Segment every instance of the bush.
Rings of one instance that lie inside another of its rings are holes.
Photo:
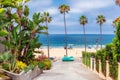
[[[29,7],[27,6],[27,2],[31,1],[29,0],[2,0],[1,2],[0,0],[0,5],[3,5],[0,8],[0,20],[2,23],[0,25],[1,25],[0,30],[0,37],[1,37],[5,40],[0,40],[0,44],[3,44],[5,47],[7,52],[8,50],[12,55],[11,57],[8,53],[7,55],[5,54],[2,56],[0,56],[0,62],[2,66],[3,64],[3,68],[8,70],[9,67],[9,71],[14,72],[15,70],[15,66],[17,66],[17,70],[18,69],[22,70],[25,66],[26,63],[28,66],[31,65],[31,61],[33,61],[35,57],[34,56],[34,50],[35,48],[39,48],[42,44],[39,41],[39,35],[36,34],[47,34],[48,27],[43,25],[41,25],[41,23],[46,22],[43,14],[40,14],[40,12],[34,13],[33,14],[31,20],[29,17],[30,13],[29,12]],[[16,62],[18,61],[23,61],[21,62]],[[14,9],[14,12],[11,11]],[[8,64],[9,66],[5,65]],[[12,56],[12,60],[11,58]],[[23,62],[25,63],[22,63]],[[18,63],[20,64],[17,64]]]
[[[102,68],[102,72],[105,77],[106,75],[106,61],[107,60],[103,59],[101,61]]]
[[[43,69],[45,70],[49,70],[51,67],[51,61],[48,59],[47,59],[43,61],[43,67],[44,65]]]
[[[49,59],[44,55],[39,55],[41,56],[37,56],[39,57],[35,60],[39,61],[43,61],[47,59]]]
[[[96,58],[96,69],[98,73],[99,71],[99,59]]]
[[[96,70],[99,71],[99,64],[98,60],[101,60],[101,65],[102,65],[101,69],[102,67],[102,72],[105,77],[106,75],[106,62],[105,53],[106,49],[104,47],[102,50],[98,50],[96,54],[96,61],[97,59],[96,64]]]
[[[2,64],[2,68],[9,71],[9,65],[7,63],[3,63],[5,64]]]
[[[95,57],[95,53],[91,52],[82,52],[82,55],[83,59],[82,60],[83,64],[84,64],[89,67],[90,67],[90,63],[91,65],[90,60],[91,57]]]
[[[51,59],[49,59],[44,55],[40,55],[39,57],[38,55],[38,59],[37,57],[33,63],[36,64],[38,64],[38,67],[42,69],[47,70],[51,68],[51,64],[52,64],[50,60]]]
[[[107,45],[106,44],[105,51],[105,57],[108,61],[108,59],[111,60],[113,59],[113,47],[114,47],[112,43]]]
[[[110,64],[109,69],[110,67],[110,78],[111,76],[114,80],[118,80],[118,62],[114,60],[111,60],[109,64]]]
[[[50,60],[48,59],[45,60],[41,62],[38,62],[38,67],[41,69],[45,70],[49,70],[51,68],[51,64],[52,64]]]
[[[17,61],[15,67],[16,65],[15,72],[17,72],[18,73],[25,69],[27,66],[26,64],[21,61]]]

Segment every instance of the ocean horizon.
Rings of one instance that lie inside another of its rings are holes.
[[[84,34],[67,34],[67,38],[68,46],[68,48],[70,44],[71,45],[76,48],[80,48],[78,47],[83,48],[84,46]],[[53,48],[64,47],[65,45],[65,34],[49,34],[49,43],[51,48],[52,48],[55,47]],[[87,47],[94,47],[95,49],[96,45],[97,44],[100,48],[100,34],[86,34],[86,40],[87,38],[86,44],[87,42]],[[111,43],[113,39],[115,36],[115,34],[103,34],[102,37],[102,43],[104,47],[107,43],[108,44]],[[42,44],[42,46],[40,47],[44,48],[42,47],[47,47],[47,36],[42,34],[43,35],[38,35],[39,37],[39,42],[43,43]],[[98,40],[98,42],[95,41]]]

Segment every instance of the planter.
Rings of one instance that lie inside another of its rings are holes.
[[[42,73],[43,73],[43,70],[42,70],[37,67],[36,66],[34,70],[31,70],[26,73],[23,71],[22,72],[18,74],[7,71],[2,69],[5,73],[6,71],[6,74],[12,78],[12,80],[32,80],[36,77]]]

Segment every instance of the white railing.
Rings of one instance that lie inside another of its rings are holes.
[[[96,72],[97,72],[97,74],[101,77],[105,79],[106,80],[113,80],[110,76],[110,71],[109,62],[110,61],[106,60],[106,76],[103,75],[102,70],[102,64],[100,59],[99,62],[99,67],[98,71],[99,69],[98,73],[96,69],[96,62],[95,58],[91,58],[90,61],[90,69],[95,72]],[[120,63],[118,61],[118,80],[120,80]]]

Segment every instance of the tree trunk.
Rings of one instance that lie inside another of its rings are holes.
[[[48,47],[47,45],[48,49],[48,59],[50,57],[49,48],[49,34],[47,29],[47,41]],[[48,27],[47,20],[46,22],[46,27]]]
[[[83,25],[84,36],[84,40],[85,48],[85,53],[86,51],[86,37],[85,26]]]
[[[64,11],[64,20],[65,32],[65,39],[66,47],[65,45],[66,49],[66,56],[68,56],[67,47],[67,35],[66,24],[65,13]]]
[[[100,38],[101,50],[102,48],[102,25],[100,25]]]

